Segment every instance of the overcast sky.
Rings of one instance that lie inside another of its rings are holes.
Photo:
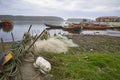
[[[100,16],[120,16],[120,0],[0,0],[0,15],[24,15],[33,16],[31,15],[36,16],[57,16],[65,18],[71,18],[69,17],[80,18],[94,18]]]

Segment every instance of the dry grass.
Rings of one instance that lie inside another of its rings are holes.
[[[7,50],[9,50],[11,46],[11,43],[9,42],[7,42],[3,44],[4,45],[4,49]],[[0,44],[0,51],[2,51],[2,46],[1,41]]]

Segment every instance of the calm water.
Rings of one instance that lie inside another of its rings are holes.
[[[12,32],[13,32],[14,37],[16,41],[19,40],[21,40],[23,36],[24,33],[27,32],[30,25],[31,24],[14,24],[14,28]],[[83,31],[79,34],[89,35],[87,34],[92,35],[102,35],[115,36],[119,36],[120,38],[120,31],[106,30],[85,30]],[[32,35],[39,34],[47,27],[45,25],[41,24],[33,24],[30,32],[31,34]],[[12,41],[11,34],[11,32],[7,33],[2,31],[1,29],[0,32],[0,38],[4,38],[3,39],[5,42]],[[58,34],[60,32],[63,34],[67,34],[69,33],[61,30],[52,30],[50,31],[49,31],[51,35],[56,34],[54,33]]]
[[[27,32],[29,28],[30,24],[14,24],[14,30],[13,28],[12,32],[16,41],[19,40],[21,40],[25,32]],[[31,30],[30,31],[31,35],[34,35],[39,34],[47,27],[45,25],[41,24],[33,24]],[[12,41],[11,32],[5,33],[7,32],[3,32],[1,29],[0,32],[0,38],[4,38],[3,39],[5,42]],[[56,33],[57,35],[60,31],[62,34],[66,34],[68,33],[61,30],[51,30],[49,31],[50,35],[54,35]]]

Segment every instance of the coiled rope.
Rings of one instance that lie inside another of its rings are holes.
[[[25,51],[24,48],[22,44],[22,42],[16,42],[12,44],[11,49],[12,53],[13,52],[12,56],[13,55],[12,59],[4,65],[2,67],[2,72],[0,74],[0,80],[5,80],[3,79],[9,80],[9,78],[14,77],[19,73],[19,67],[22,63],[22,60],[25,54],[24,55]],[[8,51],[4,53],[7,55],[10,51]],[[18,80],[16,79],[15,79],[13,80]]]

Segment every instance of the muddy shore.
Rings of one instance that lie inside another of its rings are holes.
[[[74,41],[73,42],[79,45],[79,46],[78,50],[76,47],[76,49],[78,52],[80,51],[81,52],[84,51],[82,52],[86,51],[90,51],[105,52],[112,53],[119,52],[120,48],[120,37],[109,36],[97,35],[85,35],[74,34],[66,36]]]

